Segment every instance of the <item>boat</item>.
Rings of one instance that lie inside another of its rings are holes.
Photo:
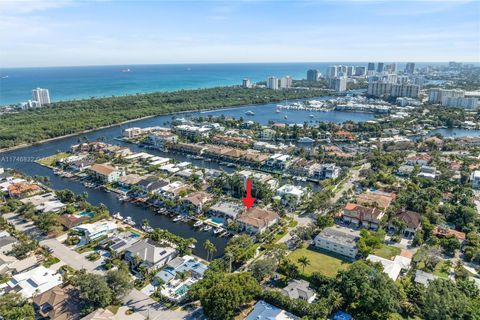
[[[211,230],[212,228],[212,226],[208,225],[207,225],[203,228],[204,229],[202,230],[207,232]]]
[[[135,224],[135,223],[131,217],[129,216],[123,220],[123,222],[132,226],[136,225]]]
[[[224,229],[220,227],[216,229],[215,228],[214,233],[216,235],[221,233],[225,230]]]
[[[203,223],[203,221],[201,220],[199,220],[195,222],[193,226],[196,227],[200,227]]]
[[[178,215],[172,220],[175,222],[177,222],[183,219],[183,216],[182,215]]]
[[[120,213],[121,212],[118,212],[113,215],[114,218],[119,220],[123,220],[123,218]]]
[[[131,70],[127,68],[128,69],[122,69],[121,72],[124,73],[130,72]]]
[[[227,166],[228,167],[236,167],[236,165],[232,163],[228,163]]]
[[[194,245],[193,243],[188,246],[188,247],[192,249],[196,248],[195,247],[195,243]]]
[[[194,156],[193,159],[197,160],[201,160],[204,158],[201,156]]]
[[[10,76],[6,75],[1,77],[3,79],[9,78],[8,77]]]
[[[308,115],[311,117],[309,118],[314,118],[314,115],[312,114]]]
[[[276,109],[276,113],[280,113],[280,110],[278,109]]]
[[[249,110],[250,111],[246,111],[245,114],[251,116],[255,115],[255,113],[253,111]]]

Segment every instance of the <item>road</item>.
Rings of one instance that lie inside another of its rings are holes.
[[[353,170],[350,171],[350,175],[348,179],[342,186],[339,190],[334,192],[336,193],[332,200],[334,203],[338,201],[346,192],[352,188],[354,182],[358,180],[359,178],[360,171],[365,169],[369,169],[370,167],[370,163],[366,163],[368,164],[363,164],[359,169]]]
[[[53,255],[76,270],[85,269],[89,272],[102,275],[106,273],[103,269],[98,269],[96,265],[77,252],[65,245],[56,238],[46,238],[34,225],[32,221],[26,222],[17,214],[10,213],[3,216],[8,222],[13,224],[17,230],[21,230],[27,234],[33,239],[37,240],[42,245],[50,247],[53,251]],[[134,309],[145,317],[151,320],[168,319],[176,320],[179,319],[189,319],[190,313],[182,310],[169,310],[164,308],[162,304],[157,302],[145,294],[134,288],[127,296],[122,299],[125,305]]]

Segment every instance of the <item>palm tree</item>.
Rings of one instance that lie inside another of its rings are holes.
[[[207,252],[207,261],[212,257],[213,253],[217,251],[217,249],[215,245],[209,240],[207,238],[204,243],[204,248]]]
[[[300,257],[297,261],[298,261],[298,262],[302,267],[302,271],[304,274],[304,271],[305,267],[310,265],[311,263],[309,259],[305,256]]]
[[[142,224],[142,226],[144,229],[149,226],[149,220],[147,219],[143,219]]]

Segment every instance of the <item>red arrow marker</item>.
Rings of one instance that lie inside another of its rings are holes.
[[[256,199],[251,196],[251,193],[252,183],[250,179],[247,179],[246,182],[246,197],[242,198],[242,199],[244,203],[248,210],[251,207]]]

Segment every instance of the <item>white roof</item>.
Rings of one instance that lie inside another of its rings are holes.
[[[0,190],[7,192],[8,191],[8,187],[11,185],[22,182],[26,182],[26,180],[20,178],[16,178],[11,180],[10,180],[6,182],[0,183]]]
[[[399,256],[396,256],[394,260],[387,259],[374,255],[370,254],[367,258],[369,261],[381,263],[383,267],[384,271],[391,279],[395,281],[398,277],[402,269],[408,269],[410,266],[411,259]]]
[[[19,291],[18,292],[26,298],[31,298],[35,294],[40,294],[62,283],[62,276],[54,271],[43,266],[38,267],[33,269],[13,276],[11,280],[7,283],[9,287],[13,289],[18,286]]]
[[[156,158],[151,158],[150,161],[151,161],[150,164],[153,165],[157,165],[165,163],[170,161],[170,159],[169,158],[155,157]]]
[[[287,184],[278,188],[277,193],[279,195],[293,195],[299,197],[301,197],[304,193],[304,191],[300,188],[293,185]]]
[[[92,235],[102,232],[109,231],[117,229],[117,226],[115,222],[111,221],[102,221],[104,222],[99,222],[92,224],[83,224],[75,227],[74,229],[82,231],[87,234]]]
[[[269,304],[263,300],[259,300],[255,305],[253,309],[249,315],[244,320],[258,320],[262,319],[269,320],[296,320],[301,319],[293,314],[287,312],[284,310]]]

